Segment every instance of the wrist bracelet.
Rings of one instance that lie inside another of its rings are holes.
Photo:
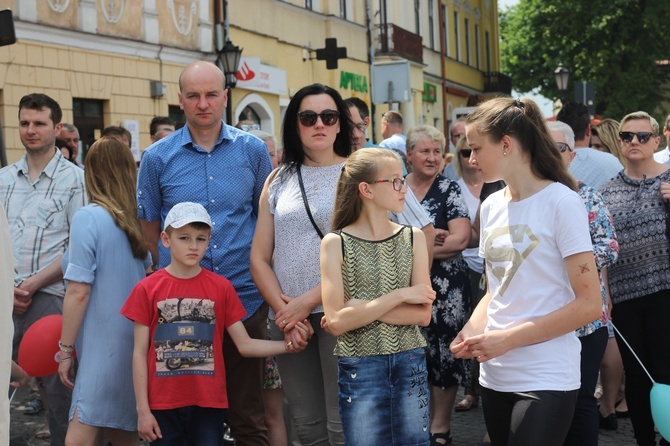
[[[63,344],[59,339],[59,346],[62,350],[64,348],[74,349],[76,347],[73,345],[69,345]]]
[[[72,355],[64,357],[61,354],[61,352],[57,352],[54,357],[55,362],[60,363],[64,361],[72,359]]]

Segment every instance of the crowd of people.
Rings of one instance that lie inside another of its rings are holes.
[[[179,130],[169,118],[155,117],[150,126],[152,145],[143,151],[139,168],[130,150],[131,134],[121,126],[107,127],[81,160],[77,128],[63,122],[59,103],[41,93],[26,94],[19,103],[19,136],[26,150],[21,160],[0,170],[0,236],[12,262],[0,269],[7,308],[5,331],[3,379],[24,385],[29,379],[14,361],[23,335],[39,318],[62,313],[57,374],[39,379],[40,403],[29,405],[37,412],[45,405],[51,445],[151,444],[160,445],[222,445],[228,425],[237,445],[453,445],[451,415],[482,405],[487,429],[485,444],[597,446],[599,428],[616,429],[617,415],[629,414],[639,446],[657,445],[649,398],[651,384],[623,337],[657,382],[670,384],[670,341],[662,323],[670,304],[670,168],[657,121],[645,111],[592,123],[585,105],[569,103],[548,123],[535,103],[527,99],[493,98],[450,126],[449,140],[436,128],[425,124],[406,129],[401,113],[391,110],[382,115],[382,140],[377,147],[366,135],[371,116],[366,102],[317,83],[295,92],[284,114],[280,148],[274,136],[243,120],[235,128],[222,122],[228,94],[222,72],[209,62],[188,65],[179,78],[179,102],[187,122]],[[0,431],[7,435],[8,406],[3,400]],[[456,403],[458,386],[465,386],[465,399]],[[670,115],[662,131],[670,136]]]

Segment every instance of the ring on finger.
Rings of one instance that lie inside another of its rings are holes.
[[[292,340],[291,342],[290,340],[286,345],[287,348],[291,347],[293,344]]]

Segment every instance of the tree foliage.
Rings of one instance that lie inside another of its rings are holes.
[[[640,110],[658,114],[661,101],[668,98],[668,91],[662,87],[670,80],[670,67],[657,63],[670,59],[670,34],[665,27],[670,19],[670,0],[522,0],[500,14],[501,37],[501,55],[503,71],[512,78],[513,86],[517,91],[529,91],[539,88],[541,94],[550,98],[559,96],[553,72],[561,61],[571,72],[567,95],[571,97],[575,81],[591,81],[595,83],[596,113],[619,120],[627,113]]]

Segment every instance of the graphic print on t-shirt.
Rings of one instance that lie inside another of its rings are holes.
[[[486,234],[485,247],[487,267],[500,283],[499,294],[503,295],[511,281],[523,262],[535,248],[539,244],[539,240],[533,233],[531,229],[528,225],[523,224],[496,228],[491,230]]]
[[[214,302],[208,299],[196,298],[170,298],[157,303],[159,317],[154,336],[154,343],[156,358],[156,377],[162,377],[191,374],[206,375],[214,375],[213,341],[215,330],[215,323]]]

